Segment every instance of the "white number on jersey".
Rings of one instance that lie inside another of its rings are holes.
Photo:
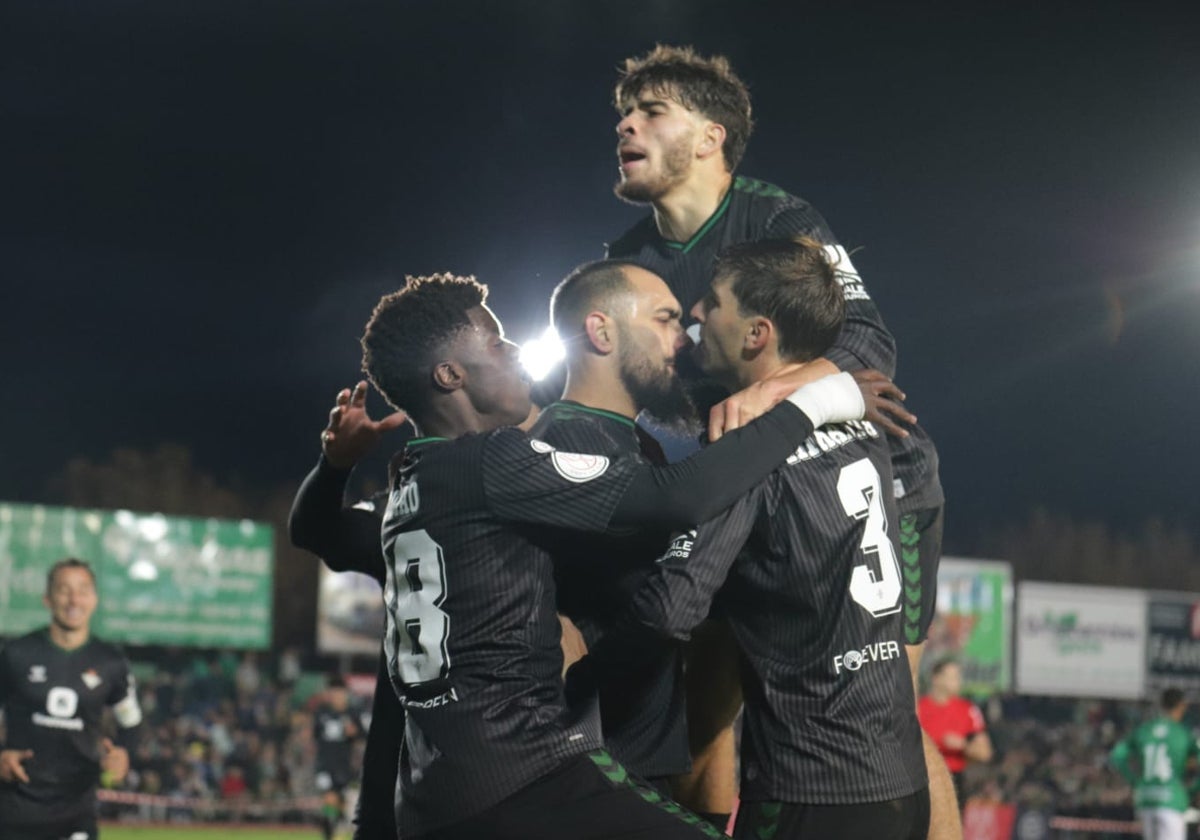
[[[450,664],[447,648],[447,640],[450,628],[449,616],[439,608],[447,593],[442,548],[423,530],[401,533],[392,544],[385,590],[385,600],[387,607],[387,632],[385,643],[389,661],[397,661],[398,675],[406,685],[414,686],[447,676]]]
[[[1142,768],[1143,780],[1147,782],[1170,782],[1174,776],[1166,742],[1147,743],[1143,749],[1143,759]]]
[[[878,472],[870,460],[864,458],[847,465],[841,470],[838,483],[838,493],[846,514],[856,520],[866,520],[860,548],[866,561],[874,558],[881,571],[877,577],[869,562],[856,565],[852,573],[850,591],[853,600],[877,618],[896,613],[900,610],[901,574],[893,545],[887,533],[887,520],[881,496],[881,480]]]

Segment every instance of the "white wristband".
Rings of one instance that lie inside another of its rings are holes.
[[[850,373],[843,372],[829,375],[803,386],[792,393],[787,399],[807,415],[815,428],[830,423],[862,419],[866,408],[859,386]]]

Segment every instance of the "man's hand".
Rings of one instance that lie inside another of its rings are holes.
[[[965,748],[967,741],[960,733],[948,732],[943,735],[942,741],[942,745],[947,749],[955,751],[960,751]]]
[[[30,780],[25,770],[22,763],[32,758],[35,753],[31,750],[0,750],[0,782],[7,783],[20,782],[28,784]]]
[[[584,657],[587,653],[587,647],[581,633],[569,618],[559,613],[559,618],[561,629],[561,637],[560,644],[563,656],[563,666],[562,675],[565,676],[570,667]]]
[[[860,387],[866,408],[864,419],[879,426],[892,435],[903,438],[908,436],[909,432],[895,422],[895,419],[910,425],[917,422],[916,416],[907,411],[900,401],[905,400],[905,395],[893,382],[880,372],[872,369],[853,371],[852,375]]]
[[[115,745],[110,739],[104,738],[101,743],[101,776],[107,787],[120,783],[128,773],[130,765],[129,755],[126,749]]]
[[[710,413],[708,430],[710,441],[716,441],[725,433],[745,425],[767,411],[802,386],[840,371],[833,363],[822,358],[803,365],[788,365],[766,378],[733,395],[713,408]],[[900,402],[906,397],[895,384],[880,372],[870,369],[851,372],[859,386],[866,408],[864,419],[876,424],[889,433],[899,437],[907,437],[909,433],[895,422],[916,423],[916,417],[907,411]]]
[[[334,467],[340,469],[350,469],[376,446],[382,435],[402,425],[407,419],[407,415],[402,411],[395,412],[378,421],[372,420],[366,412],[367,383],[361,380],[352,390],[344,389],[338,393],[335,406],[330,412],[328,425],[321,434],[322,447],[325,458]]]

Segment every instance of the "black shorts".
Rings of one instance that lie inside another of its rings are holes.
[[[944,505],[904,514],[900,517],[899,531],[904,594],[904,634],[907,645],[916,645],[925,642],[935,612],[937,588],[937,575],[941,557],[944,516]]]
[[[882,802],[838,805],[818,805],[769,802],[742,802],[739,808],[734,833],[735,840],[758,840],[767,836],[777,840],[825,840],[832,837],[841,840],[927,840],[930,819],[930,805],[928,787],[906,797]]]
[[[605,751],[598,750],[572,759],[550,774],[532,783],[497,805],[460,823],[419,835],[421,840],[601,840],[608,838],[627,840],[695,840],[726,837],[717,830],[640,780],[630,774]]]

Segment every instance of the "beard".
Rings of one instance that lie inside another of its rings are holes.
[[[666,367],[656,369],[628,335],[622,338],[618,351],[621,381],[637,406],[655,419],[657,424],[676,434],[689,437],[699,434],[700,426],[695,405],[683,382]]]
[[[653,173],[646,173],[640,181],[618,180],[613,189],[616,196],[627,203],[642,205],[651,203],[667,194],[671,188],[683,182],[686,178],[691,160],[690,138],[684,137],[672,146],[664,148],[661,171]]]

